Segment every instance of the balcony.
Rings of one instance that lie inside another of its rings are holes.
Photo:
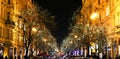
[[[115,33],[120,34],[120,25],[117,25],[115,29]]]
[[[9,12],[6,20],[5,19],[5,24],[10,26],[14,28],[15,24],[14,21],[10,20],[10,17]]]

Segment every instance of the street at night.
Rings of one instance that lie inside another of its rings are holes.
[[[0,59],[120,59],[120,5],[120,0],[0,0]]]

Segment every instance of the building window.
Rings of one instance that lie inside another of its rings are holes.
[[[120,11],[118,16],[119,24],[120,26]]]
[[[98,0],[98,5],[100,5],[100,0]]]
[[[9,39],[10,37],[10,32],[7,28],[6,33],[6,39]]]
[[[108,2],[108,0],[105,1]]]
[[[0,37],[2,37],[2,27],[0,27]]]
[[[110,12],[110,9],[108,5],[106,8],[106,16],[108,16]]]
[[[99,19],[101,22],[101,14],[99,14]]]
[[[2,7],[1,9],[2,5],[2,2],[0,2],[0,17],[1,19],[2,9]]]
[[[117,13],[118,25],[119,23],[119,12],[117,12]]]
[[[5,37],[6,35],[5,36],[6,33],[4,27],[3,29],[3,38],[7,38]]]
[[[13,39],[13,33],[11,29],[10,34],[10,39]]]
[[[110,11],[111,9],[112,4],[111,0],[109,0],[110,6]]]
[[[120,37],[119,39],[119,46],[120,44]]]
[[[12,39],[12,34],[13,34],[11,30],[10,29],[6,29],[6,33],[5,38],[8,39]]]
[[[8,0],[8,4],[10,4],[10,0]]]
[[[112,8],[114,4],[114,0],[110,0],[111,6]]]
[[[118,25],[117,22],[118,22],[116,18],[116,14],[114,18],[115,20],[115,25],[117,26]]]

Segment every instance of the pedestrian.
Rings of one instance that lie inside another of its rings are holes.
[[[8,59],[6,55],[5,58],[6,59]]]
[[[2,56],[1,54],[0,59],[3,59],[3,55]]]
[[[10,59],[13,59],[13,56],[10,56]]]
[[[119,57],[120,56],[116,55],[115,59],[119,59]]]
[[[44,52],[43,55],[43,59],[47,59],[48,57],[48,56],[47,52]]]
[[[18,59],[20,59],[20,55],[19,54]]]
[[[107,57],[107,55],[105,53],[103,56],[103,59],[106,59]]]

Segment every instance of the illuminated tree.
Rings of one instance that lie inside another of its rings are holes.
[[[80,25],[75,26],[74,30],[76,31],[73,33],[76,33],[79,37],[80,40],[78,41],[82,44],[81,45],[88,47],[87,50],[88,48],[88,54],[89,52],[89,47],[91,46],[91,42],[92,43],[98,44],[98,51],[101,52],[102,52],[103,48],[103,47],[105,44],[107,39],[105,33],[106,33],[104,27],[100,26],[91,26],[88,24],[83,26],[82,24]],[[76,43],[77,45],[78,40]],[[78,35],[78,34],[79,34],[80,35]],[[80,45],[80,44],[79,43],[79,45]]]
[[[78,36],[77,40],[78,39],[76,42],[77,45],[77,42],[82,43],[78,45],[85,46],[86,46],[88,50],[88,55],[89,53],[89,48],[91,45],[91,43],[97,43],[98,45],[98,47],[99,53],[102,49],[102,45],[103,47],[106,42],[106,38],[104,26],[103,28],[101,25],[97,26],[92,26],[89,20],[89,19],[84,17],[80,11],[79,13],[79,10],[75,12],[72,18],[74,23],[74,25],[70,27],[71,31],[72,34],[73,32],[73,35],[77,35]]]
[[[55,17],[56,16],[51,15],[51,14],[47,9],[39,8],[40,12],[39,10],[40,18],[45,25],[48,30],[52,33],[54,32],[56,28]]]
[[[49,23],[49,28],[50,27],[53,25],[50,25],[51,24],[55,23],[54,22],[50,20],[54,20],[52,19],[48,19],[52,17],[53,16],[50,16],[48,12],[45,11],[47,10],[41,9],[43,8],[36,6],[38,5],[33,4],[32,7],[24,7],[20,12],[20,16],[17,16],[22,19],[23,19],[23,29],[24,35],[23,33],[24,37],[24,43],[26,50],[26,57],[28,54],[28,49],[34,40],[32,40],[36,38],[36,36],[45,35],[47,34],[45,34],[46,30],[46,24],[48,24]],[[32,29],[34,27],[38,30],[34,33],[32,30]],[[43,32],[41,35],[40,31],[44,31]],[[41,43],[41,41],[38,42]],[[49,22],[51,22],[50,24]]]
[[[96,31],[96,36],[95,34],[96,38],[96,42],[98,45],[98,50],[100,53],[103,52],[103,48],[104,46],[107,42],[107,38],[105,32],[106,34],[104,27],[100,26],[101,27],[98,27]]]
[[[31,8],[28,9],[28,8],[25,9],[21,11],[21,16],[20,14],[19,18],[23,19],[23,34],[24,40],[23,38],[24,42],[24,45],[26,49],[26,56],[25,54],[26,58],[28,54],[28,48],[29,48],[31,43],[32,43],[33,40],[35,35],[37,34],[32,32],[32,28],[37,26],[38,29],[39,24],[38,26],[37,21],[39,18],[37,17],[40,17],[36,14],[38,14],[35,9]]]

